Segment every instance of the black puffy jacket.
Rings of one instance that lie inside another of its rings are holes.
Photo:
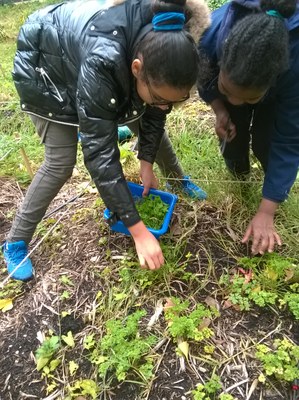
[[[13,78],[21,100],[21,106],[23,110],[60,123],[78,125],[80,130],[85,163],[107,207],[129,227],[137,223],[140,219],[125,180],[120,162],[117,141],[117,126],[131,121],[140,117],[139,158],[153,163],[164,130],[166,112],[154,107],[146,106],[136,93],[134,80],[131,71],[131,64],[137,43],[151,28],[152,13],[150,0],[129,0],[117,5],[106,7],[97,0],[64,3],[47,7],[32,14],[20,30],[14,63]]]

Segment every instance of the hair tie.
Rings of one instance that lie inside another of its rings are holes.
[[[284,20],[284,18],[278,11],[274,10],[270,10],[266,11],[266,14],[269,14],[267,15],[272,16],[278,18],[282,20]]]
[[[153,27],[154,31],[162,31],[181,30],[183,29],[185,21],[185,16],[183,13],[175,12],[160,12],[156,14],[155,14],[152,20]],[[170,22],[172,23],[167,23]]]

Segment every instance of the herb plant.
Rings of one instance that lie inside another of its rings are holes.
[[[120,320],[111,320],[106,323],[107,332],[92,353],[91,359],[92,363],[97,364],[99,375],[104,379],[110,371],[110,373],[114,372],[119,382],[125,380],[130,370],[134,370],[144,381],[149,380],[152,376],[153,365],[150,359],[143,359],[157,340],[155,336],[151,335],[143,337],[139,334],[138,325],[141,318],[145,315],[145,311],[142,310],[128,316],[125,322]]]
[[[257,345],[256,347],[257,349],[256,356],[262,363],[264,372],[266,376],[274,375],[277,379],[285,381],[290,382],[298,378],[299,374],[299,370],[298,366],[299,360],[299,346],[293,345],[289,340],[285,339],[275,339],[274,342],[273,349],[263,344]],[[261,382],[265,380],[262,374],[260,378]]]
[[[222,387],[220,380],[220,377],[214,374],[208,382],[203,385],[204,384],[199,384],[196,389],[192,391],[193,399],[194,400],[214,400],[217,393]],[[228,394],[223,393],[218,396],[217,395],[217,399],[222,400],[235,400],[233,396],[229,394]]]
[[[218,312],[215,310],[211,310],[207,308],[201,304],[198,304],[192,312],[188,313],[189,303],[188,301],[181,302],[179,299],[172,298],[172,302],[175,304],[165,310],[166,318],[169,322],[168,330],[173,339],[177,340],[180,339],[192,339],[196,341],[201,341],[209,338],[213,335],[213,331],[204,324],[204,320],[213,318],[214,316],[218,316]]]
[[[299,272],[299,268],[294,259],[290,259],[274,253],[271,254],[267,254],[262,257],[255,257],[251,258],[245,257],[240,259],[238,264],[246,270],[240,269],[242,275],[234,275],[231,279],[227,276],[222,278],[222,283],[229,287],[229,300],[234,304],[238,305],[240,309],[248,311],[253,303],[261,307],[278,304],[282,305],[287,304],[296,319],[299,319],[299,283],[290,284],[290,282],[296,280]]]

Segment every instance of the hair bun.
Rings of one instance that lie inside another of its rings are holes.
[[[295,0],[261,0],[260,4],[262,11],[267,11],[274,10],[278,12],[283,18],[288,18],[294,14],[296,10],[297,1]]]
[[[185,12],[186,0],[155,0],[152,7],[154,14],[162,12],[174,12],[183,13]]]

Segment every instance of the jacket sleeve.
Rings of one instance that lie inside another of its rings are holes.
[[[171,111],[171,107],[166,111],[159,109],[161,108],[147,106],[145,112],[140,120],[139,139],[139,147],[138,158],[149,162],[153,164],[155,160],[157,152],[159,148],[162,136],[164,132],[166,120],[166,115]]]
[[[90,57],[81,67],[78,81],[77,100],[77,106],[79,118],[79,126],[84,159],[85,164],[105,204],[113,214],[110,222],[115,222],[116,218],[121,219],[124,224],[129,227],[140,221],[140,217],[137,211],[132,197],[124,177],[120,161],[120,155],[117,142],[117,124],[116,111],[118,106],[117,93],[109,68],[106,64],[100,61],[98,57]]]
[[[293,71],[288,71],[280,80],[277,85],[277,99],[276,108],[273,112],[275,116],[267,170],[264,181],[263,190],[263,197],[276,202],[281,202],[285,200],[296,178],[299,165],[299,76]]]

